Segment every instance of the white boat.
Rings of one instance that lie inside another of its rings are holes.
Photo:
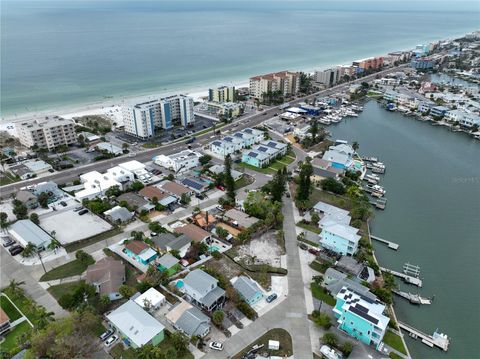
[[[340,355],[332,348],[326,345],[322,345],[322,346],[320,349],[320,353],[321,353],[323,358],[328,359],[341,359],[341,355]]]
[[[380,180],[380,177],[374,174],[368,174],[364,177],[368,179],[372,179],[378,181]]]
[[[322,118],[317,121],[322,124],[329,125],[331,124],[331,121],[329,119],[325,118]]]

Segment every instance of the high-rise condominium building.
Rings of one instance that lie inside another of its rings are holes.
[[[262,98],[263,93],[270,92],[281,91],[283,95],[293,95],[299,92],[300,82],[300,73],[287,71],[281,71],[283,72],[272,73],[264,75],[257,76],[250,78],[250,94],[254,97],[260,99]]]
[[[51,117],[46,117],[43,119],[37,119],[22,123],[17,127],[17,131],[21,144],[30,148],[36,146],[39,148],[46,148],[50,150],[63,145],[68,145],[76,143],[77,139],[75,128],[75,122],[70,119],[66,119],[56,116]]]
[[[235,87],[231,86],[222,86],[217,88],[209,89],[209,101],[212,102],[222,103],[227,102],[235,102]]]
[[[140,138],[148,138],[154,136],[156,128],[170,129],[176,126],[188,127],[194,123],[193,98],[183,95],[174,95],[171,96],[133,105],[123,107],[123,115],[125,132]]]

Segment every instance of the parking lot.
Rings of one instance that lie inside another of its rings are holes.
[[[78,212],[74,211],[74,206],[65,207],[63,210],[61,206],[57,206],[57,211],[54,211],[43,214],[40,218],[40,227],[49,233],[55,232],[55,236],[62,244],[66,244],[91,237],[92,236],[102,233],[112,228],[112,225],[90,212],[83,215],[79,215]]]

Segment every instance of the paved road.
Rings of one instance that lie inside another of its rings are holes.
[[[2,288],[8,286],[10,280],[14,279],[17,281],[23,281],[26,283],[22,287],[29,296],[39,304],[43,306],[48,310],[54,312],[56,317],[68,316],[68,313],[60,307],[55,299],[43,288],[39,284],[31,275],[27,269],[28,267],[24,266],[15,260],[7,251],[3,246],[0,246],[0,287]]]
[[[290,198],[284,198],[283,215],[284,213],[284,226],[286,246],[287,253],[288,281],[289,290],[287,298],[271,310],[240,331],[225,342],[225,348],[223,352],[210,352],[204,358],[223,358],[234,355],[249,345],[269,330],[275,328],[283,328],[289,332],[292,337],[294,354],[296,359],[312,359],[312,354],[309,329],[307,324],[307,312],[305,303],[304,288],[301,271],[299,254],[296,239],[295,226],[293,212],[293,204]]]
[[[158,148],[146,150],[139,152],[132,156],[123,156],[98,162],[52,174],[47,176],[15,183],[1,187],[0,196],[4,198],[8,197],[11,193],[15,193],[21,187],[35,184],[49,180],[59,183],[64,183],[76,179],[79,175],[92,170],[104,171],[121,163],[126,161],[135,159],[141,162],[149,161],[154,156],[160,154],[169,154],[178,152],[186,148],[183,140],[179,142],[165,145]],[[319,96],[326,96],[346,90],[350,85],[374,79],[377,75],[380,76],[395,72],[404,67],[408,66],[406,63],[397,67],[385,70],[325,90],[288,102],[292,105]],[[280,106],[275,106],[263,111],[259,114],[255,114],[243,117],[232,123],[222,127],[221,131],[224,132],[228,130],[239,130],[257,125],[272,117],[275,113],[280,111]],[[196,136],[198,140],[193,144],[203,146],[212,141],[213,134],[209,132],[204,134]]]

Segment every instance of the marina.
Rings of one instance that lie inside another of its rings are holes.
[[[449,347],[450,341],[447,335],[436,331],[432,335],[428,335],[404,323],[399,321],[398,326],[403,330],[409,333],[409,336],[415,339],[420,338],[423,343],[428,346],[432,348],[436,346],[437,347],[445,351],[447,351]]]

